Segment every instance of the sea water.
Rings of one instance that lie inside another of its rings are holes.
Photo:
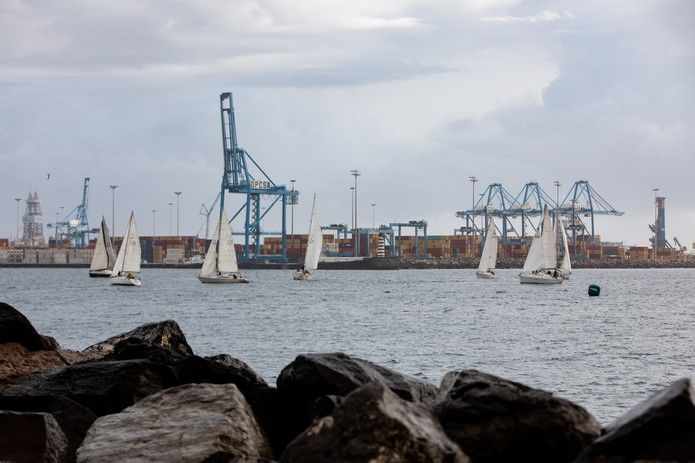
[[[283,367],[301,353],[341,351],[438,384],[444,374],[450,370],[476,369],[547,390],[585,406],[604,426],[655,391],[679,377],[695,377],[695,269],[576,270],[562,285],[520,285],[516,270],[499,270],[497,280],[477,280],[474,270],[317,271],[313,282],[293,281],[291,270],[244,270],[251,284],[203,285],[196,278],[196,270],[172,269],[143,269],[141,288],[110,286],[108,279],[87,277],[87,269],[33,269],[1,268],[0,273],[0,300],[15,306],[29,318],[39,332],[55,337],[64,348],[79,349],[145,323],[167,319],[177,320],[195,352],[200,355],[227,353],[245,361],[272,384]],[[601,297],[588,297],[586,288],[593,282],[602,286]]]

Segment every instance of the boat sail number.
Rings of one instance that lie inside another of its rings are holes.
[[[251,188],[256,189],[271,189],[273,186],[271,182],[270,181],[256,180],[251,180],[250,184]]]

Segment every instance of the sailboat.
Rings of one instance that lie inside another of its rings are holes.
[[[525,261],[523,269],[520,275],[520,283],[547,284],[558,284],[564,281],[558,270],[557,265],[556,234],[556,229],[552,226],[547,206],[544,207],[543,217],[535,235]]]
[[[131,213],[124,236],[111,275],[111,285],[137,286],[141,286],[141,281],[139,277],[141,258],[141,250],[137,228],[134,217],[134,212]]]
[[[216,228],[209,248],[206,254],[198,279],[203,283],[249,283],[248,279],[241,276],[238,272],[238,268],[232,232],[226,213],[223,209],[220,215],[220,220]]]
[[[563,249],[563,257],[559,269],[559,271],[563,279],[569,279],[571,272],[571,264],[570,255],[564,222],[565,221],[559,220],[560,228],[561,241]]]
[[[314,195],[310,219],[309,232],[306,251],[305,255],[304,264],[296,270],[293,278],[296,280],[307,280],[311,279],[312,271],[317,269],[322,247],[322,234],[316,211],[316,195]]]
[[[89,270],[89,277],[111,277],[113,266],[114,266],[115,256],[108,228],[105,219],[102,217],[101,225]]]
[[[479,278],[488,279],[494,278],[495,275],[494,270],[496,266],[498,243],[498,237],[493,217],[491,215],[489,218],[487,229],[488,230],[478,268],[475,275]]]

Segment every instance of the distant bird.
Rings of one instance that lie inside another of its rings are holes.
[[[51,174],[49,173],[45,174],[47,175],[47,180],[51,180],[50,179]]]

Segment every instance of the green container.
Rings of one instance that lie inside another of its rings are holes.
[[[595,284],[590,284],[588,290],[588,295],[591,296],[599,296],[601,291],[601,287]]]

